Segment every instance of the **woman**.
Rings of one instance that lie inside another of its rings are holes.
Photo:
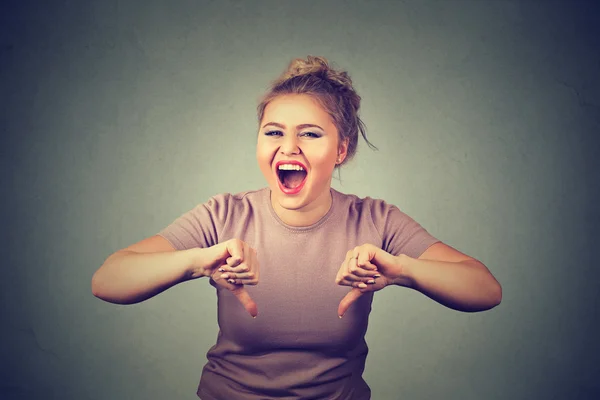
[[[93,276],[92,285],[94,295],[109,302],[127,304],[145,300],[180,282],[207,276],[217,292],[219,333],[216,344],[209,350],[197,393],[202,400],[231,399],[370,399],[370,389],[362,378],[367,352],[365,335],[374,292],[393,285],[414,288],[445,306],[462,311],[480,311],[494,307],[501,302],[501,286],[482,263],[442,243],[396,207],[380,200],[344,194],[331,188],[332,173],[355,155],[359,131],[366,140],[363,124],[358,115],[360,100],[347,73],[331,68],[324,58],[309,56],[306,60],[295,59],[258,105],[257,162],[268,183],[266,188],[242,193],[217,195],[184,214],[158,234],[112,254]]]

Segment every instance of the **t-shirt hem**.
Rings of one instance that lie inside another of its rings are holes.
[[[184,250],[185,248],[184,244],[173,235],[172,233],[168,232],[160,232],[155,235],[162,237],[168,241],[175,249],[176,250]]]
[[[433,237],[428,237],[428,238],[419,243],[420,244],[416,247],[417,249],[414,254],[416,255],[411,258],[418,258],[430,247],[434,244],[442,241],[438,239]]]

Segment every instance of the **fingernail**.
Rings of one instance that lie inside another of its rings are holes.
[[[366,288],[367,286],[366,284],[361,282],[358,286],[360,288]]]
[[[374,274],[374,278],[378,278],[382,276],[380,274],[376,274],[375,276]]]
[[[343,315],[339,315],[339,318],[342,319]]]
[[[235,282],[235,280],[233,279],[228,279],[228,282],[232,284],[236,283]]]
[[[226,279],[229,278],[229,274],[225,273],[226,274],[222,274],[221,277],[222,279]]]
[[[371,279],[366,282],[369,284],[374,284],[375,282],[375,280],[373,279]]]
[[[222,267],[217,270],[220,272],[224,272],[224,267],[223,269]]]

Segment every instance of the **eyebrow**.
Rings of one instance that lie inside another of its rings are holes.
[[[317,125],[313,124],[299,124],[301,125],[297,125],[296,128],[297,130],[306,128],[315,127],[325,131],[323,128]],[[261,128],[265,128],[267,126],[271,125],[284,129],[286,128],[285,125],[278,123],[274,122],[270,122],[266,124]]]

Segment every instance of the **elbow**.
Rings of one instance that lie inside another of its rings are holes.
[[[113,295],[114,289],[111,284],[111,275],[108,263],[112,256],[105,261],[99,269],[94,272],[91,279],[91,292],[95,297],[108,302],[114,303]]]
[[[481,292],[479,298],[475,301],[462,308],[455,308],[458,310],[468,312],[480,312],[489,310],[496,307],[501,303],[502,299],[502,288],[499,283],[495,281],[489,285],[491,286],[485,288],[485,290]]]
[[[115,300],[111,298],[110,293],[110,288],[108,288],[100,270],[98,270],[93,274],[91,281],[91,291],[93,295],[97,298],[111,303],[115,303]]]
[[[124,293],[115,287],[115,285],[111,285],[107,277],[102,274],[101,269],[92,275],[91,284],[91,293],[97,298],[106,302],[119,305],[133,304],[140,301],[127,292]]]
[[[99,275],[97,270],[92,277],[91,282],[91,290],[93,295],[98,298],[103,299],[100,280]]]
[[[497,306],[501,303],[502,299],[502,288],[500,284],[496,281],[494,281],[494,283],[491,288],[489,292],[490,294],[490,308],[493,308]]]

